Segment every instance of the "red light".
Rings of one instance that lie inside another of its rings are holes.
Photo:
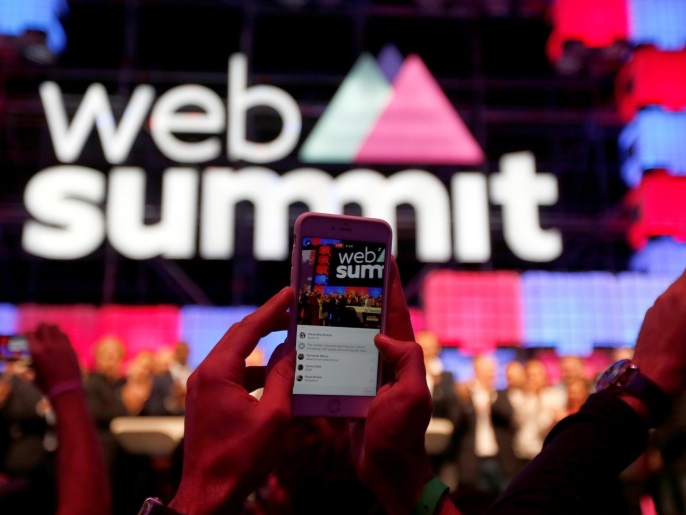
[[[686,196],[686,177],[669,176],[666,172],[663,171],[644,176],[640,185],[629,193],[627,200],[629,206],[637,210],[637,220],[629,229],[628,238],[631,245],[636,249],[643,248],[652,236],[672,236],[677,242],[686,242],[686,211],[683,207]]]
[[[635,49],[633,58],[621,71],[617,78],[616,89],[620,113],[624,121],[631,121],[640,108],[648,106],[659,106],[671,110],[682,110],[686,108],[686,50],[670,52],[662,51],[649,47]]]
[[[426,328],[435,333],[444,345],[455,345],[461,347],[466,353],[475,354],[492,351],[496,346],[518,344],[523,341],[521,279],[519,275],[513,272],[459,272],[444,270],[431,273],[426,279],[422,290]]]
[[[547,51],[550,59],[558,62],[562,56],[564,43],[575,41],[582,42],[587,48],[601,48],[609,46],[618,41],[627,41],[629,28],[628,23],[627,5],[628,0],[557,0],[551,8],[551,15],[553,30],[549,39]]]

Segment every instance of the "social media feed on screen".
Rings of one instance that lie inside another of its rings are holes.
[[[385,244],[306,237],[303,241],[300,262],[300,285],[298,293],[298,319],[296,337],[296,369],[293,393],[308,395],[372,396],[376,394],[378,362],[378,351],[374,344],[374,336],[380,332],[383,295],[384,266],[386,251]]]

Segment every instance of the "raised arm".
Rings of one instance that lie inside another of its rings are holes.
[[[28,338],[38,385],[48,397],[55,413],[58,444],[57,457],[58,515],[77,515],[108,514],[111,508],[111,494],[102,450],[88,409],[77,358],[67,336],[54,325],[40,325],[35,333],[29,333]]]

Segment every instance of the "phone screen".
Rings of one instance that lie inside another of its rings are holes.
[[[30,356],[27,337],[23,335],[0,335],[0,360],[5,361],[30,361]]]
[[[303,237],[299,265],[300,282],[298,291],[296,344],[296,366],[293,394],[310,395],[375,396],[377,387],[378,353],[373,341],[381,326],[386,249],[385,243],[352,241],[311,237]]]

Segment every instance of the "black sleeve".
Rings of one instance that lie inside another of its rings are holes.
[[[614,395],[607,393],[599,393],[591,396],[577,414],[567,417],[555,426],[549,435],[540,454],[515,477],[487,513],[491,515],[527,513],[525,514],[609,514],[619,512],[612,493],[616,492],[618,475],[644,451],[648,442],[648,428],[636,412]]]

